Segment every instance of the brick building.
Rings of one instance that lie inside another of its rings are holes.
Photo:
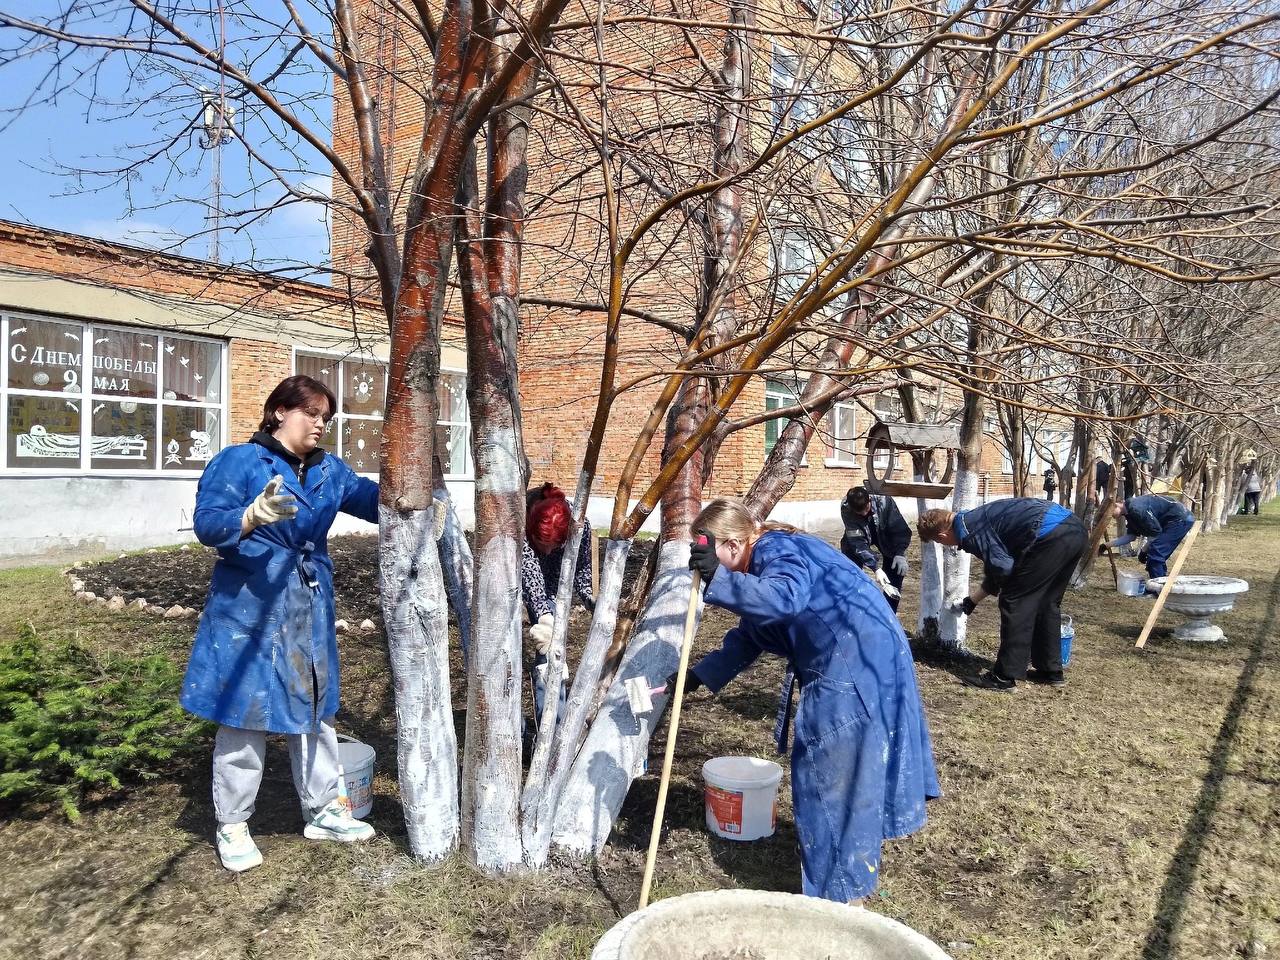
[[[360,471],[375,475],[385,382],[386,326],[375,303],[351,304],[347,295],[324,285],[295,282],[0,220],[0,496],[0,557],[129,548],[189,541],[196,480],[208,459],[226,444],[247,440],[260,422],[265,394],[280,380],[298,371],[326,381],[340,399],[339,415],[331,422],[328,445]],[[450,448],[450,484],[463,504],[471,498],[462,350],[451,342],[445,345],[443,393],[448,394],[440,438]],[[371,528],[352,517],[342,529]]]
[[[556,101],[548,95],[533,114],[529,144],[529,216],[524,247],[521,324],[518,342],[525,441],[535,480],[550,479],[571,490],[576,483],[599,387],[609,265],[601,202],[603,187],[592,144],[556,118]],[[611,109],[632,125],[614,134],[622,141],[651,124],[676,129],[706,126],[705,102],[678,96],[665,100],[629,87],[628,80],[687,70],[691,77],[700,72],[699,59],[678,33],[660,24],[628,24],[626,35],[606,27],[605,60],[609,64]],[[819,428],[794,488],[773,515],[817,530],[838,524],[838,500],[864,477],[863,440],[878,416],[895,417],[896,396],[838,404]],[[596,525],[607,523],[622,467],[662,385],[661,371],[670,369],[685,345],[680,336],[639,319],[626,319],[621,330],[617,382],[636,384],[614,402],[590,512]],[[388,77],[400,66],[412,72],[425,62],[413,52],[417,40],[379,4],[371,4],[364,36],[376,39],[376,63],[389,68],[371,79],[382,113],[386,160],[392,184],[411,183],[425,115],[420,94]],[[672,228],[656,231],[636,252],[629,281],[628,305],[675,323],[689,323],[694,315],[700,251]],[[756,140],[769,124],[789,124],[817,116],[798,79],[812,68],[795,42],[757,37],[753,44],[752,127]],[[740,300],[758,305],[785,299],[816,258],[800,234],[785,227],[778,236],[749,248],[743,261]],[[759,472],[780,428],[778,420],[731,433],[718,455],[708,495],[742,495]],[[780,356],[780,370],[754,380],[739,398],[734,415],[744,417],[793,403],[805,376]],[[363,227],[342,213],[353,206],[344,202],[336,209],[331,242],[331,261],[345,275],[373,286]],[[336,151],[355,167],[360,161],[349,99],[335,96],[333,126]],[[1010,487],[998,444],[990,443],[980,489],[988,496],[1008,495]],[[568,87],[595,83],[594,65],[556,62],[558,81]],[[661,431],[647,452],[633,495],[640,493],[658,468]],[[846,148],[844,159],[857,166],[856,130],[823,147]],[[687,141],[670,162],[706,170],[707,158],[690,155]],[[803,36],[814,11],[792,3]],[[719,58],[718,39],[699,50],[705,62]],[[654,198],[640,196],[630,214],[638,219]],[[947,412],[960,410],[959,397],[951,397],[940,406]],[[776,5],[771,15],[784,22],[788,15]],[[446,308],[457,315],[461,308],[453,301]]]

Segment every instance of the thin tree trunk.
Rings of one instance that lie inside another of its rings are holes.
[[[579,856],[598,854],[604,846],[634,778],[642,772],[648,753],[649,738],[668,701],[670,690],[654,697],[654,709],[637,717],[631,711],[623,684],[628,678],[641,677],[652,687],[660,684],[679,664],[681,633],[690,594],[689,542],[674,540],[661,544],[658,570],[650,600],[619,667],[616,681],[611,687],[578,755],[556,811],[552,844],[566,852]]]
[[[468,701],[462,775],[462,840],[467,855],[484,871],[506,871],[524,861],[517,820],[521,780],[520,708],[521,700],[521,630],[519,577],[525,502],[523,459],[516,424],[516,384],[511,380],[507,352],[493,314],[477,198],[478,186],[473,152],[466,163],[460,195],[459,267],[468,351],[468,396],[472,425],[472,446],[476,481],[475,572],[476,588],[472,622],[472,648],[468,663]]]

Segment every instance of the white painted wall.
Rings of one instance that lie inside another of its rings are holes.
[[[28,476],[0,475],[0,556],[1,560],[74,558],[96,554],[194,542],[192,523],[196,478],[148,477],[105,477],[98,475]],[[838,500],[784,501],[774,511],[770,518],[792,524],[804,530],[836,539],[842,531]],[[474,483],[450,480],[447,484],[463,526],[470,530],[474,524]],[[589,501],[588,516],[594,528],[607,528],[613,511],[612,498],[594,496]],[[341,513],[331,530],[331,535],[377,532],[373,525]],[[912,498],[898,498],[898,505],[908,523],[915,521],[916,505]],[[656,511],[641,529],[655,535],[660,522]]]

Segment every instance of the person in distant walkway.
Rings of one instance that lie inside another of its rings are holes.
[[[521,559],[521,590],[530,624],[528,633],[536,649],[534,672],[535,723],[540,722],[545,696],[545,680],[555,614],[555,600],[559,587],[564,550],[572,523],[572,512],[563,492],[550,482],[527,492],[526,536]],[[574,593],[589,610],[594,610],[591,576],[591,551],[590,527],[584,524],[574,576]],[[561,709],[565,700],[565,686],[563,681],[558,695]]]
[[[1109,491],[1112,473],[1112,464],[1100,458],[1096,461],[1094,482],[1095,498],[1101,503]]]
[[[1051,467],[1043,471],[1043,488],[1046,500],[1050,501],[1054,500],[1054,496],[1057,488],[1057,480],[1056,471]]]
[[[1247,476],[1245,483],[1244,502],[1244,513],[1257,515],[1259,511],[1260,497],[1262,486],[1256,463],[1246,466]]]
[[[884,588],[886,579],[893,591],[885,590],[890,607],[896,613],[900,600],[900,592],[909,567],[906,555],[911,539],[911,531],[892,497],[881,495],[871,495],[864,486],[850,488],[841,504],[841,514],[845,530],[841,543],[841,551],[856,564],[870,569]],[[878,550],[885,569],[882,574],[870,546]]]
[[[1149,578],[1166,577],[1168,559],[1190,530],[1194,522],[1194,516],[1189,509],[1177,501],[1153,494],[1131,497],[1113,508],[1114,516],[1126,518],[1127,534],[1108,541],[1108,546],[1117,547],[1131,543],[1140,535],[1149,538],[1145,548],[1139,555],[1139,559],[1145,563]]]
[[[956,546],[982,559],[985,571],[981,585],[965,597],[949,600],[948,609],[958,615],[970,615],[981,600],[990,595],[999,596],[1000,644],[994,668],[978,675],[962,678],[969,685],[997,691],[1012,691],[1021,678],[1060,687],[1065,681],[1061,660],[1060,604],[1067,585],[1088,542],[1088,533],[1082,522],[1064,507],[1037,498],[1012,498],[956,513],[942,509],[929,509],[917,521],[921,541]],[[1034,672],[1028,672],[1028,662],[1034,665]]]
[[[332,565],[327,549],[327,534],[339,510],[377,524],[379,487],[318,446],[336,409],[335,395],[321,382],[300,374],[283,380],[267,397],[259,429],[250,442],[227,447],[209,462],[197,486],[193,528],[199,540],[219,553],[179,698],[185,710],[219,724],[214,743],[212,786],[218,854],[225,868],[238,872],[258,866],[263,859],[247,828],[263,774],[267,733],[286,734],[295,784],[306,821],[303,835],[312,840],[356,841],[373,836],[373,827],[352,817],[350,807],[339,800],[337,736],[332,722],[339,705],[339,670]]]

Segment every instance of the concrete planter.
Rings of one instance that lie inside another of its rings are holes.
[[[1246,580],[1229,577],[1196,575],[1178,576],[1166,601],[1166,607],[1189,618],[1187,622],[1176,628],[1173,635],[1175,639],[1199,642],[1217,642],[1226,640],[1223,630],[1210,622],[1214,615],[1229,611],[1233,608],[1236,597],[1250,589]],[[1164,587],[1166,577],[1148,581],[1148,590],[1157,593]]]
[[[898,922],[865,909],[799,895],[751,890],[726,890],[689,894],[662,900],[624,918],[606,933],[592,953],[592,960],[815,960],[949,960],[948,955],[929,939]]]

